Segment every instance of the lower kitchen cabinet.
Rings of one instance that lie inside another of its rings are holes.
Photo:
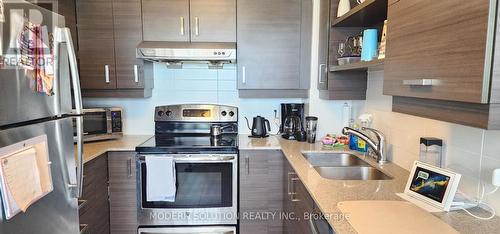
[[[319,209],[303,184],[287,160],[284,161],[283,168],[283,184],[286,185],[283,191],[283,203],[284,213],[286,216],[283,223],[283,233],[292,234],[331,234],[335,233],[333,229],[329,225],[327,221],[323,216]]]
[[[266,234],[270,233],[283,234],[332,234],[334,232],[325,219],[307,219],[311,214],[315,214],[314,218],[322,215],[314,201],[283,154],[281,150],[241,150],[239,161],[240,201],[240,234]]]
[[[135,152],[108,152],[109,189],[110,227],[111,233],[128,234],[137,234],[137,215],[136,200],[137,196],[136,191],[136,179],[135,156]]]
[[[295,233],[300,234],[313,233],[311,230],[307,220],[303,218],[306,214],[314,209],[314,203],[312,199],[307,192],[304,186],[291,166],[287,161],[284,165],[283,175],[286,186],[286,190],[283,195],[283,201],[284,213],[288,215],[284,222],[284,233]]]
[[[107,233],[120,234],[137,234],[136,185],[135,152],[108,152],[84,164],[84,178],[83,193],[82,197],[79,201],[79,208],[81,233],[103,234]]]
[[[99,234],[110,233],[109,224],[110,217],[109,215],[108,192],[108,167],[106,155],[102,155],[86,163],[84,167],[84,177],[83,194],[79,202],[79,206],[80,224],[83,228],[82,233],[92,233]]]
[[[283,209],[283,177],[283,164],[286,160],[280,150],[242,150],[240,153],[239,163],[240,197],[240,234],[261,234],[272,233],[279,234],[283,233],[283,223],[279,216]],[[262,218],[258,218],[254,215],[262,215]],[[274,217],[269,214],[275,214]]]

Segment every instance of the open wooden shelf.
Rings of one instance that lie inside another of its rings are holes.
[[[359,62],[342,65],[338,65],[330,66],[329,71],[332,72],[346,71],[363,70],[374,69],[379,70],[383,69],[384,63],[384,59],[374,59],[376,60],[368,61],[361,61]]]
[[[387,18],[387,10],[388,0],[365,0],[364,2],[352,8],[350,11],[339,17],[334,19],[332,23],[332,27],[369,27],[382,22]]]

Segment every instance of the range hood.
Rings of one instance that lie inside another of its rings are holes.
[[[232,63],[236,63],[236,43],[215,43],[181,42],[149,41],[142,41],[137,48],[137,58],[155,62],[161,62],[169,64],[196,63],[204,63],[215,64]]]

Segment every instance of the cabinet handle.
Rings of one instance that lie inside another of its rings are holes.
[[[244,66],[242,66],[242,83],[245,84],[246,84],[246,67]]]
[[[138,70],[138,65],[134,65],[134,79],[135,83],[139,83]]]
[[[195,17],[195,35],[198,36],[199,36],[199,18],[197,17]]]
[[[79,199],[78,202],[79,203],[78,208],[80,210],[82,209],[87,205],[88,201],[88,200]]]
[[[82,227],[80,231],[80,234],[84,234],[88,232],[87,231],[89,227],[89,225],[87,224],[80,224],[80,227]]]
[[[180,17],[180,35],[184,36],[185,35],[184,26],[184,17]]]
[[[415,79],[411,80],[403,80],[403,85],[410,86],[431,86],[439,84],[439,81],[435,79]]]
[[[250,173],[250,172],[249,157],[247,156],[246,155],[245,160],[246,174],[249,175]]]
[[[288,195],[292,195],[290,194],[292,193],[290,189],[291,185],[290,187],[291,177],[292,175],[296,175],[296,173],[290,172],[288,172],[287,175],[287,191]]]
[[[315,223],[314,222],[313,218],[311,217],[313,217],[312,215],[309,219],[309,223],[310,229],[312,234],[319,234],[319,232],[317,228]],[[309,213],[314,214],[314,210]]]
[[[127,174],[128,178],[131,178],[132,176],[132,160],[130,157],[127,161]]]
[[[105,81],[106,83],[110,83],[109,70],[109,65],[106,65],[104,66],[105,70]]]
[[[291,179],[291,188],[290,201],[294,202],[298,202],[301,200],[294,197],[297,193],[296,194],[296,189],[294,184],[296,184],[293,182],[298,181],[300,181],[300,179],[296,177],[292,178]]]
[[[323,84],[324,82],[324,75],[326,72],[325,70],[326,64],[320,64],[319,67],[318,80],[320,84]]]

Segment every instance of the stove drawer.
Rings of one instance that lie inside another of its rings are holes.
[[[236,234],[236,227],[224,226],[199,226],[197,227],[179,227],[157,228],[139,228],[138,234],[172,234]]]

